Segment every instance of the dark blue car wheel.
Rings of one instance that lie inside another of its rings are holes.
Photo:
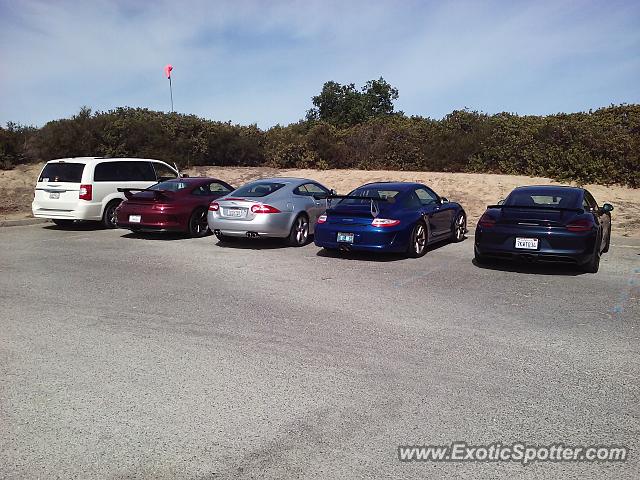
[[[464,212],[460,212],[456,217],[452,227],[452,240],[455,242],[459,242],[463,240],[465,236],[467,230],[466,225],[467,225],[466,216]]]

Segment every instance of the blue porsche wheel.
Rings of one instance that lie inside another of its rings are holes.
[[[426,254],[427,248],[427,241],[428,235],[426,225],[422,221],[418,221],[415,226],[412,233],[409,248],[409,255],[414,258],[418,258]]]

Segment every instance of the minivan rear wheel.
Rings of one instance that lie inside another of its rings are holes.
[[[116,210],[122,200],[114,200],[109,202],[105,208],[103,213],[102,224],[105,228],[113,229],[117,227],[117,217]]]

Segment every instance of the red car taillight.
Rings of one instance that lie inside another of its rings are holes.
[[[272,206],[264,204],[256,204],[251,206],[251,212],[254,213],[280,213],[280,210]]]
[[[327,220],[327,215],[325,214],[323,214],[318,217],[317,222],[319,224],[325,223]]]
[[[400,220],[390,219],[378,218],[374,218],[371,224],[372,226],[377,227],[392,227],[397,225],[400,224]]]
[[[591,221],[587,219],[581,219],[570,223],[566,225],[567,230],[574,232],[583,232],[588,231],[592,229],[593,225]]]
[[[478,225],[482,227],[489,228],[494,227],[496,223],[496,220],[487,213],[484,213],[481,217],[478,222]]]
[[[92,200],[92,185],[80,185],[79,194],[79,199],[84,200],[88,200],[88,201]]]
[[[212,202],[209,206],[208,210],[211,211],[218,211],[219,209],[219,204],[216,202]]]

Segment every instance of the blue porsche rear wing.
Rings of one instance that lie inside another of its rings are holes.
[[[339,200],[349,199],[367,201],[367,199],[370,203],[370,208],[371,214],[374,218],[378,216],[380,211],[377,203],[382,202],[395,203],[395,199],[392,197],[385,198],[368,196],[344,195],[329,195],[327,198],[327,208],[330,209],[331,207],[331,200],[334,199],[341,199]]]
[[[488,205],[487,208],[490,209],[525,209],[530,210],[552,210],[569,211],[579,213],[584,213],[584,210],[580,208],[571,208],[552,206],[544,206],[540,205],[530,206],[508,205]]]

